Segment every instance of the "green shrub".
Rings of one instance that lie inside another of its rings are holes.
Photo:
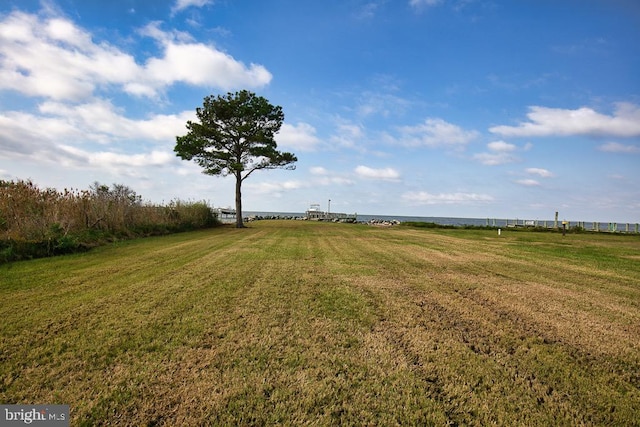
[[[0,263],[5,263],[14,260],[14,254],[13,247],[9,241],[0,241]]]

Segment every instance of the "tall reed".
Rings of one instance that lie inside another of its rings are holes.
[[[0,262],[51,255],[82,250],[114,239],[129,238],[210,227],[219,224],[215,214],[206,201],[190,202],[175,200],[164,206],[146,202],[128,186],[114,183],[111,187],[95,182],[88,190],[66,189],[60,191],[52,188],[42,189],[30,181],[0,181]]]

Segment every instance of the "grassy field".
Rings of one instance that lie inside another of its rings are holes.
[[[6,403],[59,403],[71,406],[72,425],[269,425],[273,424],[352,425],[640,425],[640,238],[636,236],[510,232],[459,230],[426,230],[288,221],[261,221],[245,229],[224,228],[123,242],[81,254],[0,265],[0,401]]]

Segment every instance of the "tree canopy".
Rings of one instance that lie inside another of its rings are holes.
[[[204,98],[203,106],[196,108],[197,121],[187,121],[188,134],[176,138],[175,154],[184,160],[192,160],[203,168],[203,173],[210,175],[221,176],[233,175],[236,180],[236,227],[243,227],[241,189],[242,182],[256,170],[281,168],[291,170],[295,169],[296,156],[291,153],[278,151],[275,136],[280,129],[284,120],[284,114],[280,106],[274,106],[266,99],[246,90],[215,96],[208,96]]]

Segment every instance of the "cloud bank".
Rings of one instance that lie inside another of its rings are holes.
[[[415,147],[445,147],[457,149],[462,148],[478,136],[478,132],[465,130],[458,126],[439,118],[427,118],[423,123],[413,126],[403,126],[398,129],[400,134],[396,139],[396,143],[406,146]]]
[[[640,107],[630,103],[618,103],[613,114],[609,115],[599,113],[590,108],[584,107],[575,110],[552,108],[536,106],[530,107],[527,115],[528,121],[515,126],[508,126],[504,125],[491,127],[490,132],[508,137],[540,137],[557,135],[562,136],[587,135],[598,136],[633,137],[640,137]]]
[[[185,36],[161,31],[158,23],[151,23],[139,33],[154,38],[161,46],[161,56],[148,58],[142,65],[132,55],[106,42],[95,42],[91,34],[63,17],[40,16],[21,12],[13,12],[0,21],[0,89],[16,91],[26,95],[69,101],[79,101],[93,96],[100,87],[116,86],[130,95],[156,98],[168,87],[179,82],[197,86],[208,86],[226,90],[242,87],[254,88],[266,86],[272,79],[271,73],[262,65],[252,64],[248,66],[210,45],[187,40]]]

